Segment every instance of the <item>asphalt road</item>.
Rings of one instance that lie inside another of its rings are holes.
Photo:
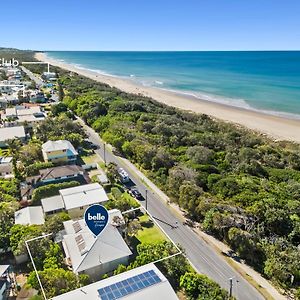
[[[202,273],[208,276],[218,283],[224,288],[229,290],[230,278],[233,278],[233,294],[237,299],[246,300],[264,299],[264,297],[237,272],[209,245],[195,233],[194,233],[190,227],[183,225],[181,220],[176,215],[154,192],[148,190],[148,211],[154,216],[161,226],[172,239],[175,243],[180,244],[183,248],[187,257],[199,273]],[[145,198],[145,191],[147,188],[139,177],[124,165],[120,159],[109,151],[105,151],[106,163],[113,162],[127,171],[130,177],[141,193]],[[95,151],[104,159],[104,146],[97,133],[87,126],[84,126],[89,137],[89,140],[95,144],[100,146],[100,149]],[[145,201],[141,201],[141,205],[145,206]],[[177,221],[178,227],[174,228]]]
[[[36,76],[28,69],[23,66],[20,66],[20,67],[28,76],[31,80],[35,81],[35,82],[37,86],[41,86],[45,83],[43,81]]]

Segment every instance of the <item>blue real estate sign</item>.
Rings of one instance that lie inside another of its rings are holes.
[[[105,207],[104,207],[100,205],[92,205],[86,209],[84,217],[85,217],[85,221],[88,227],[96,237],[97,236],[105,229],[106,225],[107,227],[109,217],[108,212]]]

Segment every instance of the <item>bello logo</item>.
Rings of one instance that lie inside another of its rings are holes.
[[[102,213],[98,213],[95,215],[94,216],[89,213],[88,213],[87,217],[89,221],[92,220],[96,220],[100,221],[101,220],[105,220],[105,216],[103,215],[100,214]]]
[[[85,221],[88,227],[95,236],[98,236],[105,228],[107,226],[109,217],[108,212],[105,207],[102,206],[97,204],[98,205],[93,205],[87,208],[84,215]]]

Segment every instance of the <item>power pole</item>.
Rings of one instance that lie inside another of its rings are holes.
[[[145,200],[146,202],[145,203],[145,207],[147,211],[148,209],[148,191],[146,188],[145,193]]]
[[[103,154],[105,166],[106,166],[106,144],[104,141],[103,148],[104,153]]]
[[[233,278],[229,278],[230,283],[229,292],[229,296],[232,297],[233,283]]]

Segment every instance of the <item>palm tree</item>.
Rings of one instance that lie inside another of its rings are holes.
[[[20,178],[21,174],[19,172],[17,166],[17,161],[19,157],[19,152],[22,145],[20,141],[21,140],[14,138],[16,139],[10,139],[5,141],[6,145],[7,145],[8,151],[6,152],[6,156],[11,156],[13,157],[13,161],[12,159],[14,173],[16,178]]]

